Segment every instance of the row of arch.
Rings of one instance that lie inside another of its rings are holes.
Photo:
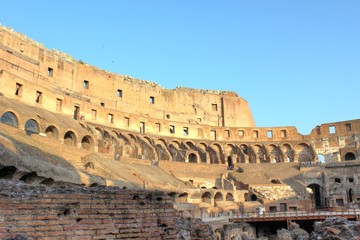
[[[75,130],[67,129],[62,131],[54,124],[45,126],[41,130],[39,121],[34,118],[29,118],[24,125],[24,130],[28,135],[44,133],[49,137],[61,140],[65,144],[80,147],[89,150],[98,151],[102,153],[114,153],[115,155],[149,159],[154,161],[165,160],[170,160],[182,162],[222,164],[232,165],[234,163],[265,163],[288,162],[309,162],[314,160],[314,151],[310,145],[306,143],[300,143],[294,146],[288,143],[284,143],[280,145],[274,144],[250,144],[244,143],[240,144],[228,143],[221,144],[217,142],[209,143],[202,141],[196,143],[190,140],[182,141],[176,139],[168,140],[161,138],[153,138],[139,134],[127,133],[123,133],[116,130],[107,131],[99,126],[86,126],[81,124],[82,128],[86,130],[82,135],[77,134]],[[1,115],[1,122],[19,129],[19,117],[12,111],[7,111]],[[116,146],[123,146],[122,150],[116,147]]]
[[[53,125],[49,125],[42,129],[41,128],[38,120],[34,119],[35,118],[31,118],[25,121],[24,130],[29,137],[30,135],[44,133],[47,137],[62,140],[64,144],[74,146],[78,146],[79,142],[81,147],[88,150],[93,150],[96,145],[96,139],[89,134],[85,134],[81,137],[73,130],[68,129],[62,132],[61,133],[60,128]],[[0,119],[1,123],[11,126],[15,128],[20,128],[18,117],[15,113],[11,111],[6,111],[8,112],[3,113]]]
[[[217,191],[219,192],[212,193],[208,191],[205,192],[201,194],[201,201],[202,203],[215,204],[218,202],[225,201],[230,202],[234,202],[234,197],[232,193],[228,192],[223,194],[224,193]],[[188,202],[189,194],[190,193],[185,192],[178,194],[174,192],[167,194],[176,200],[175,201],[175,202],[180,203],[184,203]]]

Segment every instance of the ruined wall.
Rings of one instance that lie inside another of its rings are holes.
[[[321,124],[321,125],[315,127],[307,138],[310,139],[317,153],[318,154],[323,156],[325,162],[334,162],[359,159],[360,151],[359,137],[360,127],[360,120],[349,120],[347,121]]]
[[[31,239],[104,239],[211,239],[212,232],[209,226],[199,221],[188,220],[180,218],[173,208],[171,199],[167,196],[160,192],[123,190],[116,188],[102,187],[86,188],[75,186],[61,186],[49,188],[40,185],[36,186],[1,180],[0,215],[0,238],[4,239],[19,235]]]
[[[250,110],[246,101],[238,97],[236,93],[230,92],[178,88],[170,90],[162,88],[158,84],[104,71],[74,59],[67,55],[54,50],[50,51],[40,44],[5,27],[0,28],[0,51],[1,73],[0,80],[3,87],[1,92],[11,98],[18,98],[30,105],[38,105],[51,111],[57,111],[69,115],[74,115],[74,106],[79,107],[79,116],[87,120],[93,120],[102,123],[110,123],[119,127],[131,127],[139,132],[140,122],[145,122],[146,131],[161,131],[164,124],[162,122],[154,126],[148,125],[149,119],[153,119],[157,121],[165,121],[169,126],[177,123],[235,127],[235,126],[250,127],[255,126]],[[22,89],[21,95],[14,96],[16,83],[21,85]],[[42,102],[35,104],[36,92],[40,92],[42,96]],[[177,132],[181,137],[183,132],[180,128]]]

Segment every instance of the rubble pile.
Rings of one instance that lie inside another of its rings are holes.
[[[316,222],[314,225],[314,231],[311,233],[310,238],[312,240],[317,240],[319,239],[324,240],[350,240],[360,239],[360,222],[356,221],[351,221],[344,218],[329,218],[322,222]]]

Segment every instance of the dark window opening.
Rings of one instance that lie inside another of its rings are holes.
[[[281,137],[283,138],[287,137],[287,133],[286,130],[281,130]]]
[[[277,212],[277,207],[275,206],[270,206],[269,209],[270,212]]]
[[[335,178],[335,183],[341,183],[341,179],[339,178]]]
[[[140,122],[140,133],[145,133],[145,122]]]
[[[150,97],[150,104],[155,104],[155,97],[151,96]]]
[[[189,135],[189,132],[188,127],[183,127],[183,135]]]
[[[225,130],[225,135],[228,139],[230,136],[230,130]]]
[[[258,131],[256,130],[254,131],[253,132],[253,138],[258,138],[259,136]]]
[[[123,98],[122,97],[122,90],[121,89],[117,89],[117,97]]]
[[[170,125],[170,133],[174,134],[175,132],[175,126],[174,125]]]
[[[342,199],[336,199],[336,204],[339,206],[344,206],[344,200]]]
[[[345,161],[354,160],[356,159],[355,154],[351,152],[349,152],[345,154]]]
[[[211,138],[212,140],[216,140],[217,136],[217,135],[215,130],[211,130]]]
[[[167,119],[170,119],[170,115],[168,113],[166,116]]]
[[[53,69],[49,67],[48,69],[47,76],[49,77],[53,77]]]
[[[15,95],[19,97],[21,97],[22,96],[23,86],[22,84],[18,83],[16,83],[16,88]]]
[[[348,132],[352,131],[352,127],[350,123],[346,123],[348,124],[345,124],[345,130]]]
[[[42,92],[38,91],[36,93],[36,103],[40,103],[41,105],[42,101]]]
[[[349,176],[348,180],[351,184],[352,183],[354,182],[354,178],[350,177]]]
[[[74,115],[73,116],[75,120],[78,120],[80,116],[80,107],[78,106],[74,106]]]
[[[100,102],[100,106],[103,107],[105,107],[105,103],[104,102]]]
[[[84,80],[83,85],[84,90],[85,89],[89,89],[89,81],[88,80]]]
[[[317,126],[316,129],[317,135],[320,135],[321,134],[321,130],[320,126]]]

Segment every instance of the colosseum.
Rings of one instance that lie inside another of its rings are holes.
[[[308,136],[298,133],[295,126],[271,127],[256,127],[248,102],[234,92],[203,90],[181,87],[165,89],[155,83],[105,71],[58,51],[48,49],[41,44],[9,28],[0,26],[0,160],[0,239],[108,239],[253,239],[275,233],[278,226],[286,228],[292,221],[304,226],[313,219],[321,220],[324,214],[336,214],[358,219],[360,196],[359,162],[360,158],[360,119],[326,123],[314,127]]]

